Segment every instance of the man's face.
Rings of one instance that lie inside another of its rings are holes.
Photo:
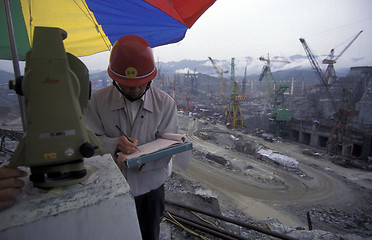
[[[146,89],[146,87],[148,83],[138,86],[134,87],[127,86],[123,84],[118,83],[126,98],[129,100],[133,101],[139,99],[143,93]]]

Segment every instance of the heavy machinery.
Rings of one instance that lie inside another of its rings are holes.
[[[9,87],[25,97],[26,109],[26,130],[9,162],[9,167],[25,166],[30,168],[31,172],[30,179],[36,187],[41,187],[45,188],[75,184],[84,181],[88,175],[84,165],[83,158],[93,157],[97,149],[101,154],[105,151],[96,136],[84,123],[83,114],[88,104],[90,93],[89,73],[83,62],[73,55],[65,52],[63,41],[67,36],[66,32],[59,28],[41,27],[35,27],[32,48],[27,54],[25,70],[25,76],[9,82]]]
[[[236,128],[239,124],[241,129],[242,127],[243,129],[244,120],[243,116],[241,113],[239,101],[246,101],[247,99],[246,95],[239,95],[239,90],[237,84],[235,80],[235,67],[234,58],[232,58],[231,63],[231,93],[230,102],[228,110],[226,114],[227,124],[231,125],[232,128]]]
[[[357,34],[345,48],[341,51],[339,55],[335,56],[334,51],[334,49],[331,49],[330,54],[321,62],[324,64],[328,64],[327,68],[325,72],[325,78],[327,83],[330,84],[336,80],[336,75],[334,67],[334,65],[336,62],[342,55],[351,45],[359,36],[363,31],[363,30]]]
[[[345,156],[351,156],[353,151],[353,143],[351,133],[348,122],[350,117],[358,116],[359,112],[352,107],[349,100],[349,93],[348,89],[343,88],[342,93],[342,98],[340,104],[337,103],[330,91],[328,82],[317,61],[315,55],[314,55],[304,39],[302,38],[299,39],[302,44],[313,69],[324,88],[329,99],[336,118],[335,123],[329,135],[327,143],[326,148],[327,153],[332,154],[340,154],[344,157]]]
[[[274,60],[270,59],[269,54],[267,58],[261,57],[259,59],[260,61],[264,61],[265,63],[259,79],[260,82],[266,77],[266,89],[265,93],[268,100],[271,112],[270,122],[268,132],[273,134],[276,136],[284,136],[286,133],[286,126],[288,121],[290,121],[290,110],[284,107],[285,100],[284,95],[285,91],[290,87],[288,84],[277,84],[277,83],[272,73],[271,68],[271,62],[284,62],[289,63],[288,61],[280,60]]]
[[[210,57],[208,57],[212,64],[216,72],[220,77],[220,91],[219,96],[221,100],[224,100],[225,98],[224,94],[224,90],[226,86],[226,84],[224,80],[223,75],[224,73],[228,73],[228,70],[224,70],[223,68],[218,67],[214,60]]]

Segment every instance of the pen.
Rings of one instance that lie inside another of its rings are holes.
[[[117,124],[116,127],[124,137],[126,137],[129,142],[134,143],[120,128]],[[139,147],[134,147],[139,151],[141,151],[137,148]]]

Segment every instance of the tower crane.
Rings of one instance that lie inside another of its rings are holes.
[[[336,117],[336,121],[329,135],[326,148],[327,153],[334,153],[338,154],[341,150],[341,156],[351,156],[353,149],[353,145],[352,138],[348,122],[350,117],[358,116],[359,112],[353,108],[349,102],[349,91],[344,87],[342,94],[341,105],[339,106],[330,92],[328,83],[314,55],[304,39],[301,38],[299,39],[303,46],[309,60],[317,76],[321,83],[324,87],[329,98]]]
[[[327,68],[325,72],[325,75],[327,83],[330,84],[336,79],[336,75],[334,67],[334,65],[336,62],[342,55],[352,44],[359,36],[363,31],[362,29],[356,36],[355,36],[347,46],[343,49],[339,55],[335,56],[334,51],[334,49],[331,49],[330,54],[321,62],[324,64],[328,64]]]
[[[243,124],[244,120],[243,116],[241,113],[239,101],[246,101],[247,99],[246,95],[239,95],[239,91],[238,86],[235,80],[235,67],[234,58],[232,58],[231,63],[231,92],[230,105],[228,110],[226,114],[227,116],[227,123],[230,123],[232,126],[232,128],[236,128],[237,125],[240,124],[240,127],[243,128]]]
[[[288,61],[280,60],[271,60],[268,53],[268,58],[260,57],[259,60],[266,62],[263,68],[262,72],[258,81],[262,81],[266,77],[266,96],[269,101],[269,105],[271,109],[271,116],[269,128],[269,132],[273,133],[277,136],[283,135],[286,131],[286,124],[290,119],[290,109],[283,108],[284,104],[284,93],[290,86],[287,84],[282,84],[278,85],[271,71],[271,62],[282,62],[289,63]]]
[[[265,94],[267,99],[270,99],[271,96],[273,91],[275,91],[277,87],[278,87],[275,79],[271,71],[271,62],[278,62],[291,63],[289,62],[284,60],[280,60],[270,59],[269,54],[268,54],[267,58],[266,58],[262,56],[258,59],[261,61],[267,62],[266,63],[263,68],[260,76],[259,81],[262,81],[264,77],[265,79],[266,77],[266,90]],[[271,79],[274,84],[271,83],[270,79]]]
[[[226,85],[224,81],[223,75],[224,73],[228,73],[228,70],[223,70],[223,68],[218,67],[214,60],[210,57],[208,57],[212,64],[216,72],[220,77],[220,92],[219,94],[221,99],[223,100],[224,98],[224,89]]]

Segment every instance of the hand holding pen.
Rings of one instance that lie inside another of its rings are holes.
[[[134,152],[136,151],[132,148],[138,149],[136,150],[140,151],[137,146],[138,140],[136,139],[132,139],[127,136],[120,128],[117,124],[116,127],[120,132],[122,136],[123,135],[124,138],[123,138],[121,136],[118,145],[118,149],[122,152],[126,154],[129,154]],[[124,137],[126,139],[130,142],[132,146],[131,146],[127,144],[129,143],[125,144]]]

